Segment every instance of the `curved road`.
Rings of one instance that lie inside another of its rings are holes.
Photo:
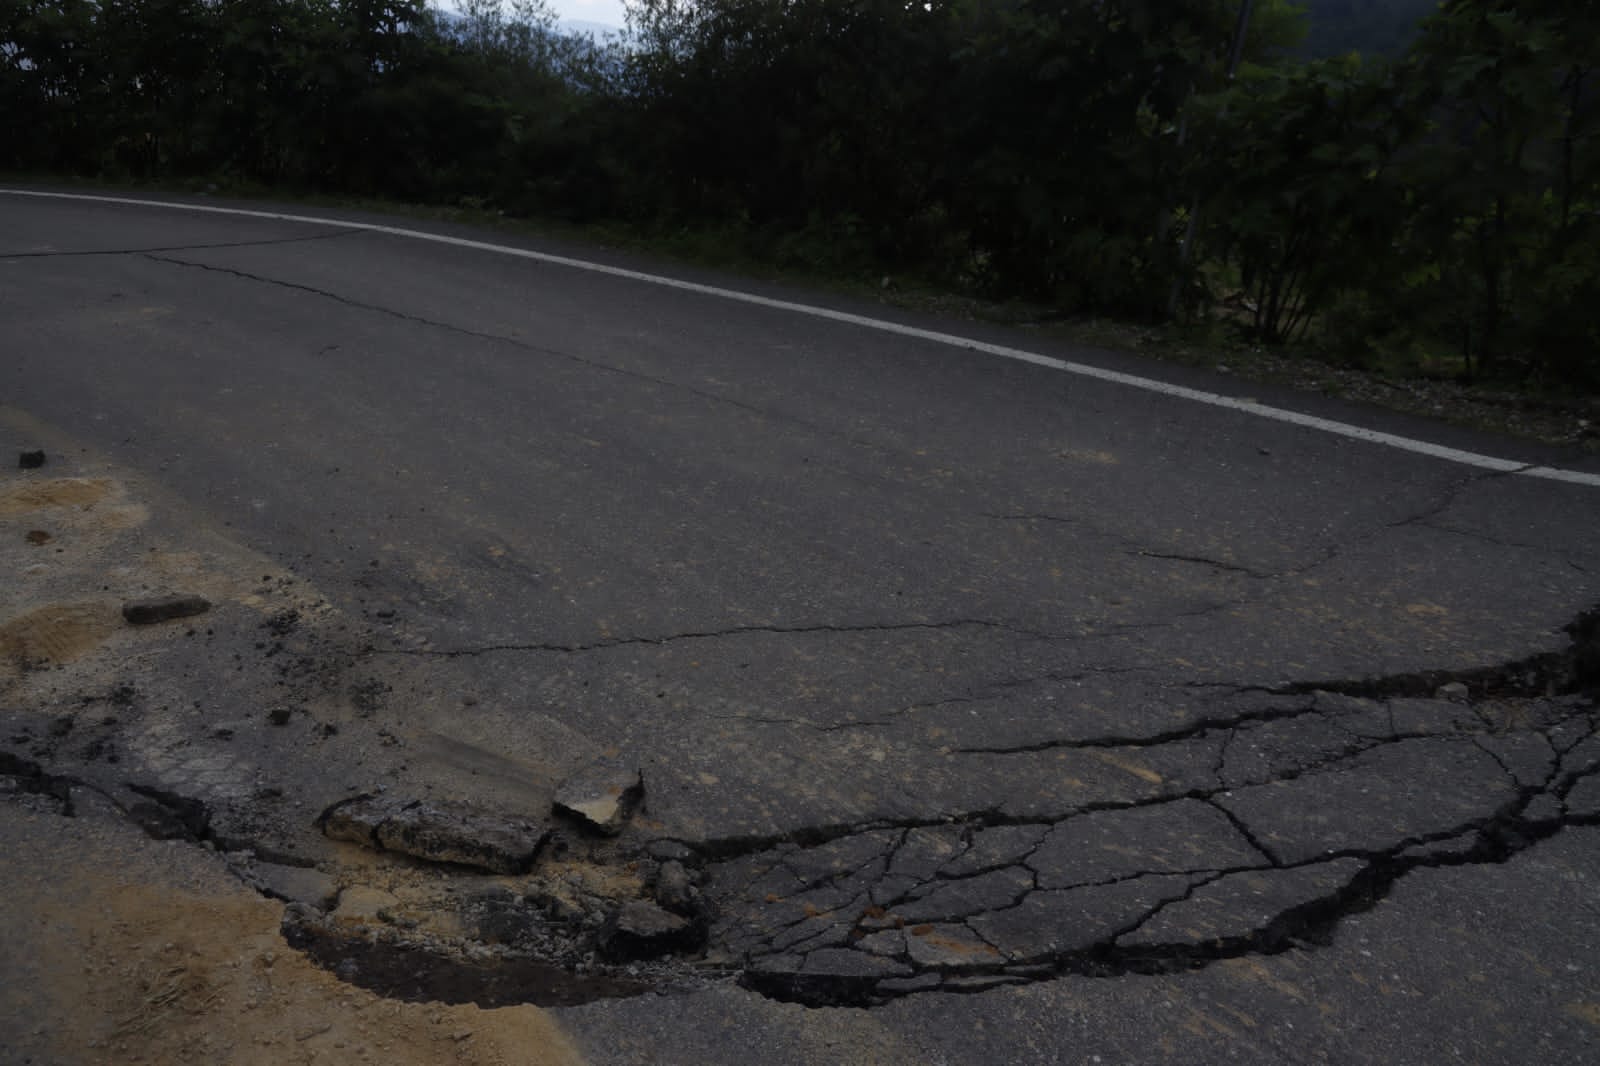
[[[710,905],[706,959],[729,976],[668,996],[610,1000],[561,1010],[558,1020],[592,1061],[747,1061],[753,1041],[768,1061],[1441,1061],[1581,1061],[1600,1039],[1592,886],[1600,871],[1600,791],[1594,627],[1566,629],[1600,602],[1600,462],[1002,331],[454,228],[302,209],[295,220],[197,202],[167,206],[0,194],[0,444],[47,451],[48,465],[0,481],[1,560],[21,576],[0,595],[0,625],[14,663],[0,690],[12,751],[55,773],[197,797],[228,832],[336,866],[348,856],[313,832],[315,813],[357,788],[541,810],[560,781],[599,757],[642,769],[647,800],[618,846],[647,864],[682,857]],[[193,639],[136,633],[96,620],[126,597],[199,591],[216,605]],[[51,736],[41,717],[121,691],[113,766]]]

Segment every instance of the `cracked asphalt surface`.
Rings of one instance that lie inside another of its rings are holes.
[[[580,1054],[601,1062],[864,1061],[1586,1061],[1600,1046],[1600,896],[1600,623],[1600,489],[1483,471],[1049,370],[700,295],[368,232],[156,209],[0,198],[0,443],[49,452],[45,470],[0,474],[0,557],[17,575],[0,594],[0,711],[9,795],[118,820],[153,790],[203,803],[218,862],[316,867],[347,893],[379,883],[397,913],[412,886],[314,831],[318,810],[372,788],[542,814],[564,777],[601,756],[643,769],[647,807],[596,867],[643,879],[669,859],[689,865],[707,902],[705,947],[643,977],[664,993],[554,1009]],[[1521,461],[1597,469],[1591,460],[1189,374],[1183,382]],[[217,605],[202,625],[131,634],[103,620],[124,595],[197,590]],[[0,809],[11,854],[29,855],[38,817]],[[1179,374],[1109,353],[1054,353],[1152,377]],[[482,895],[488,884],[453,875],[429,891]],[[945,326],[1045,352],[1027,335]]]

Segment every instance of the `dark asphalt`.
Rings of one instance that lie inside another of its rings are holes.
[[[0,445],[47,447],[56,475],[115,471],[150,506],[149,535],[210,558],[256,559],[326,602],[327,640],[337,647],[337,699],[321,674],[273,675],[235,665],[251,649],[226,637],[131,655],[150,707],[124,764],[221,805],[240,823],[285,825],[371,782],[505,804],[547,796],[565,775],[602,752],[642,767],[649,793],[642,833],[684,842],[718,903],[711,957],[778,999],[890,1001],[872,1010],[811,1010],[723,984],[703,993],[577,1007],[563,1016],[596,1061],[1585,1061],[1600,1043],[1600,977],[1577,947],[1599,936],[1595,709],[1551,662],[1505,669],[1568,646],[1565,626],[1600,603],[1600,489],[1493,473],[973,352],[541,263],[339,228],[0,195]],[[204,765],[182,707],[284,700],[342,715],[341,734],[315,746],[288,746],[285,729],[240,736],[250,758]],[[1553,461],[1538,448],[1326,405],[1224,379],[1184,382],[1526,461]],[[973,335],[1157,378],[1171,372],[1128,356],[1042,347],[1035,337],[974,328]],[[14,602],[0,592],[0,623],[57,594],[43,570]],[[270,781],[292,795],[279,823],[240,798]],[[228,597],[217,626],[260,610],[265,588]],[[0,707],[24,716],[42,691],[0,683]],[[1458,675],[1469,681],[1470,703],[1431,699],[1436,685]]]

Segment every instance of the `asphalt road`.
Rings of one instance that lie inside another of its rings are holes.
[[[707,904],[701,983],[559,1010],[558,1020],[592,1061],[907,1061],[1588,1061],[1600,1045],[1599,937],[1600,722],[1569,625],[1600,603],[1600,486],[1487,468],[928,339],[567,265],[344,226],[332,211],[321,224],[0,194],[0,444],[48,451],[50,464],[0,483],[14,582],[0,592],[0,623],[18,667],[0,685],[12,753],[110,790],[132,781],[202,800],[229,834],[322,862],[348,888],[349,855],[314,834],[316,811],[358,788],[543,811],[559,781],[599,757],[642,768],[647,797],[615,861],[685,859]],[[1005,345],[1524,464],[1592,474],[1588,459],[1007,332],[699,275],[691,280]],[[153,591],[201,591],[218,606],[192,639],[131,633],[96,620],[114,601]],[[60,738],[46,721],[119,692],[114,765]],[[689,272],[564,247],[553,252],[682,278]],[[389,222],[526,249],[520,238]],[[59,496],[61,477],[101,485],[92,500]],[[59,498],[36,506],[18,492],[49,483]]]

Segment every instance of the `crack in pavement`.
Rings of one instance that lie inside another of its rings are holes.
[[[605,362],[566,351],[536,344],[517,337],[477,330],[345,296],[332,291],[238,269],[145,253],[145,258],[165,264],[217,273],[320,297],[357,309],[480,340],[504,344],[525,351],[566,360],[591,369],[683,392],[766,419],[799,427],[815,434],[843,441],[854,446],[885,453],[892,450],[879,443],[835,430],[792,414],[745,402],[682,382]]]
[[[1342,848],[1299,863],[1282,863],[1257,844],[1262,861],[1208,869],[1140,868],[1121,876],[1047,890],[1025,883],[1005,902],[962,901],[961,892],[946,890],[954,902],[904,919],[895,910],[933,895],[902,893],[883,903],[865,904],[870,897],[857,892],[843,907],[804,913],[784,929],[814,923],[803,939],[781,940],[748,913],[737,913],[733,920],[756,932],[756,938],[727,936],[734,945],[744,944],[744,983],[765,995],[812,1005],[873,1005],[912,991],[963,991],[951,978],[979,975],[1008,976],[1031,982],[1073,974],[1096,976],[1179,971],[1246,954],[1269,954],[1295,946],[1311,950],[1327,944],[1340,922],[1373,906],[1411,871],[1436,867],[1497,864],[1570,826],[1600,824],[1600,811],[1538,819],[1525,816],[1529,806],[1539,795],[1568,793],[1578,782],[1600,775],[1598,764],[1553,779],[1549,788],[1529,787],[1486,815],[1400,838],[1381,848]],[[1233,879],[1249,879],[1252,900],[1264,891],[1270,909],[1194,916],[1198,935],[1177,922],[1157,936],[1129,941],[1134,933],[1152,928],[1160,916]],[[906,947],[884,954],[876,937],[893,931],[904,944],[955,924],[970,928],[994,953],[986,957],[918,958]],[[864,976],[844,952],[864,952],[874,959],[887,958],[908,971]],[[1127,890],[1152,881],[1176,879],[1182,887],[1149,900]],[[1056,919],[1081,928],[1061,933],[1059,949],[1050,948],[1051,908]],[[938,977],[934,984],[901,990],[894,981],[929,972]],[[829,952],[821,968],[807,968],[793,956]],[[1272,901],[1273,881],[1292,886],[1289,894]],[[781,906],[794,901],[769,897],[766,906]],[[955,886],[985,874],[942,882]],[[1017,927],[1030,930],[1019,939],[1011,935]],[[1296,894],[1297,877],[1310,887]],[[825,878],[810,883],[829,888]]]
[[[1111,748],[1140,748],[1156,746],[1202,737],[1214,731],[1232,732],[1240,726],[1253,723],[1290,720],[1319,713],[1314,706],[1247,711],[1232,715],[1200,718],[1186,725],[1169,730],[1145,735],[1112,735],[1084,738],[1049,740],[1022,745],[983,747],[962,747],[948,749],[955,754],[1021,754],[1060,750]]]
[[[1207,566],[1223,572],[1237,573],[1259,580],[1271,580],[1285,575],[1277,573],[1267,573],[1248,567],[1203,556],[1178,553],[1161,552],[1144,549],[1136,549],[1125,552],[1131,556],[1191,563]]]
[[[1575,640],[1567,653],[1451,675],[1440,672],[1344,683],[1344,692],[1317,691],[1308,706],[1267,707],[1208,717],[1150,736],[1085,738],[1077,745],[1157,748],[1218,732],[1224,737],[1211,772],[1219,787],[1172,790],[1126,801],[1091,801],[1050,816],[1012,817],[997,808],[926,818],[815,827],[784,835],[691,843],[712,873],[707,889],[720,907],[714,939],[743,970],[743,983],[766,996],[813,1005],[872,1005],[934,988],[954,992],[1073,975],[1107,976],[1193,969],[1225,958],[1325,946],[1345,919],[1370,908],[1415,869],[1498,864],[1571,826],[1600,825],[1600,764],[1600,712],[1592,701],[1600,680],[1589,657],[1600,644],[1600,615],[1590,612],[1568,627]],[[1479,700],[1415,699],[1419,683],[1468,679]],[[1234,773],[1232,760],[1270,754],[1266,771]],[[1016,753],[1039,754],[1075,744],[1055,742]],[[1266,690],[1267,697],[1302,693],[1303,685]],[[1331,805],[1350,826],[1328,828]],[[1209,685],[1231,693],[1260,687]],[[780,865],[788,882],[770,879]]]
[[[341,229],[332,231],[292,237],[269,239],[136,248],[39,252],[0,252],[0,260],[137,255],[152,257],[157,253],[167,253],[261,247],[312,242],[359,235],[364,231],[350,229]]]
[[[1398,528],[1415,524],[1424,524],[1453,507],[1468,491],[1488,482],[1509,478],[1535,468],[1538,464],[1526,463],[1518,467],[1508,470],[1485,471],[1466,474],[1454,484],[1439,494],[1438,498],[1408,517],[1388,523],[1384,528]]]
[[[1564,562],[1583,573],[1589,573],[1587,569],[1569,557],[1565,551],[1547,546],[1500,538],[1479,531],[1464,529],[1455,526],[1440,524],[1427,519],[1407,523],[1431,530],[1478,541],[1497,547],[1534,552],[1552,556]]]
[[[1512,477],[1534,468],[1539,464],[1528,463],[1510,470],[1469,473],[1438,495],[1436,499],[1414,513],[1403,518],[1382,524],[1346,540],[1330,544],[1325,548],[1321,557],[1301,566],[1288,569],[1271,575],[1276,578],[1303,577],[1333,563],[1349,550],[1372,541],[1392,530],[1417,525],[1432,529],[1438,529],[1429,521],[1448,510],[1470,490],[1482,484],[1499,479]]]
[[[1042,641],[1056,641],[1078,639],[1070,636],[1046,633],[1009,623],[980,619],[954,619],[938,622],[778,625],[737,626],[718,630],[695,631],[651,637],[647,636],[610,638],[585,644],[565,644],[546,642],[510,643],[451,649],[368,648],[365,654],[441,658],[473,657],[501,653],[542,653],[581,654],[633,646],[663,646],[683,641],[716,640],[749,635],[806,635],[817,634],[852,635],[983,628],[1011,633]]]

